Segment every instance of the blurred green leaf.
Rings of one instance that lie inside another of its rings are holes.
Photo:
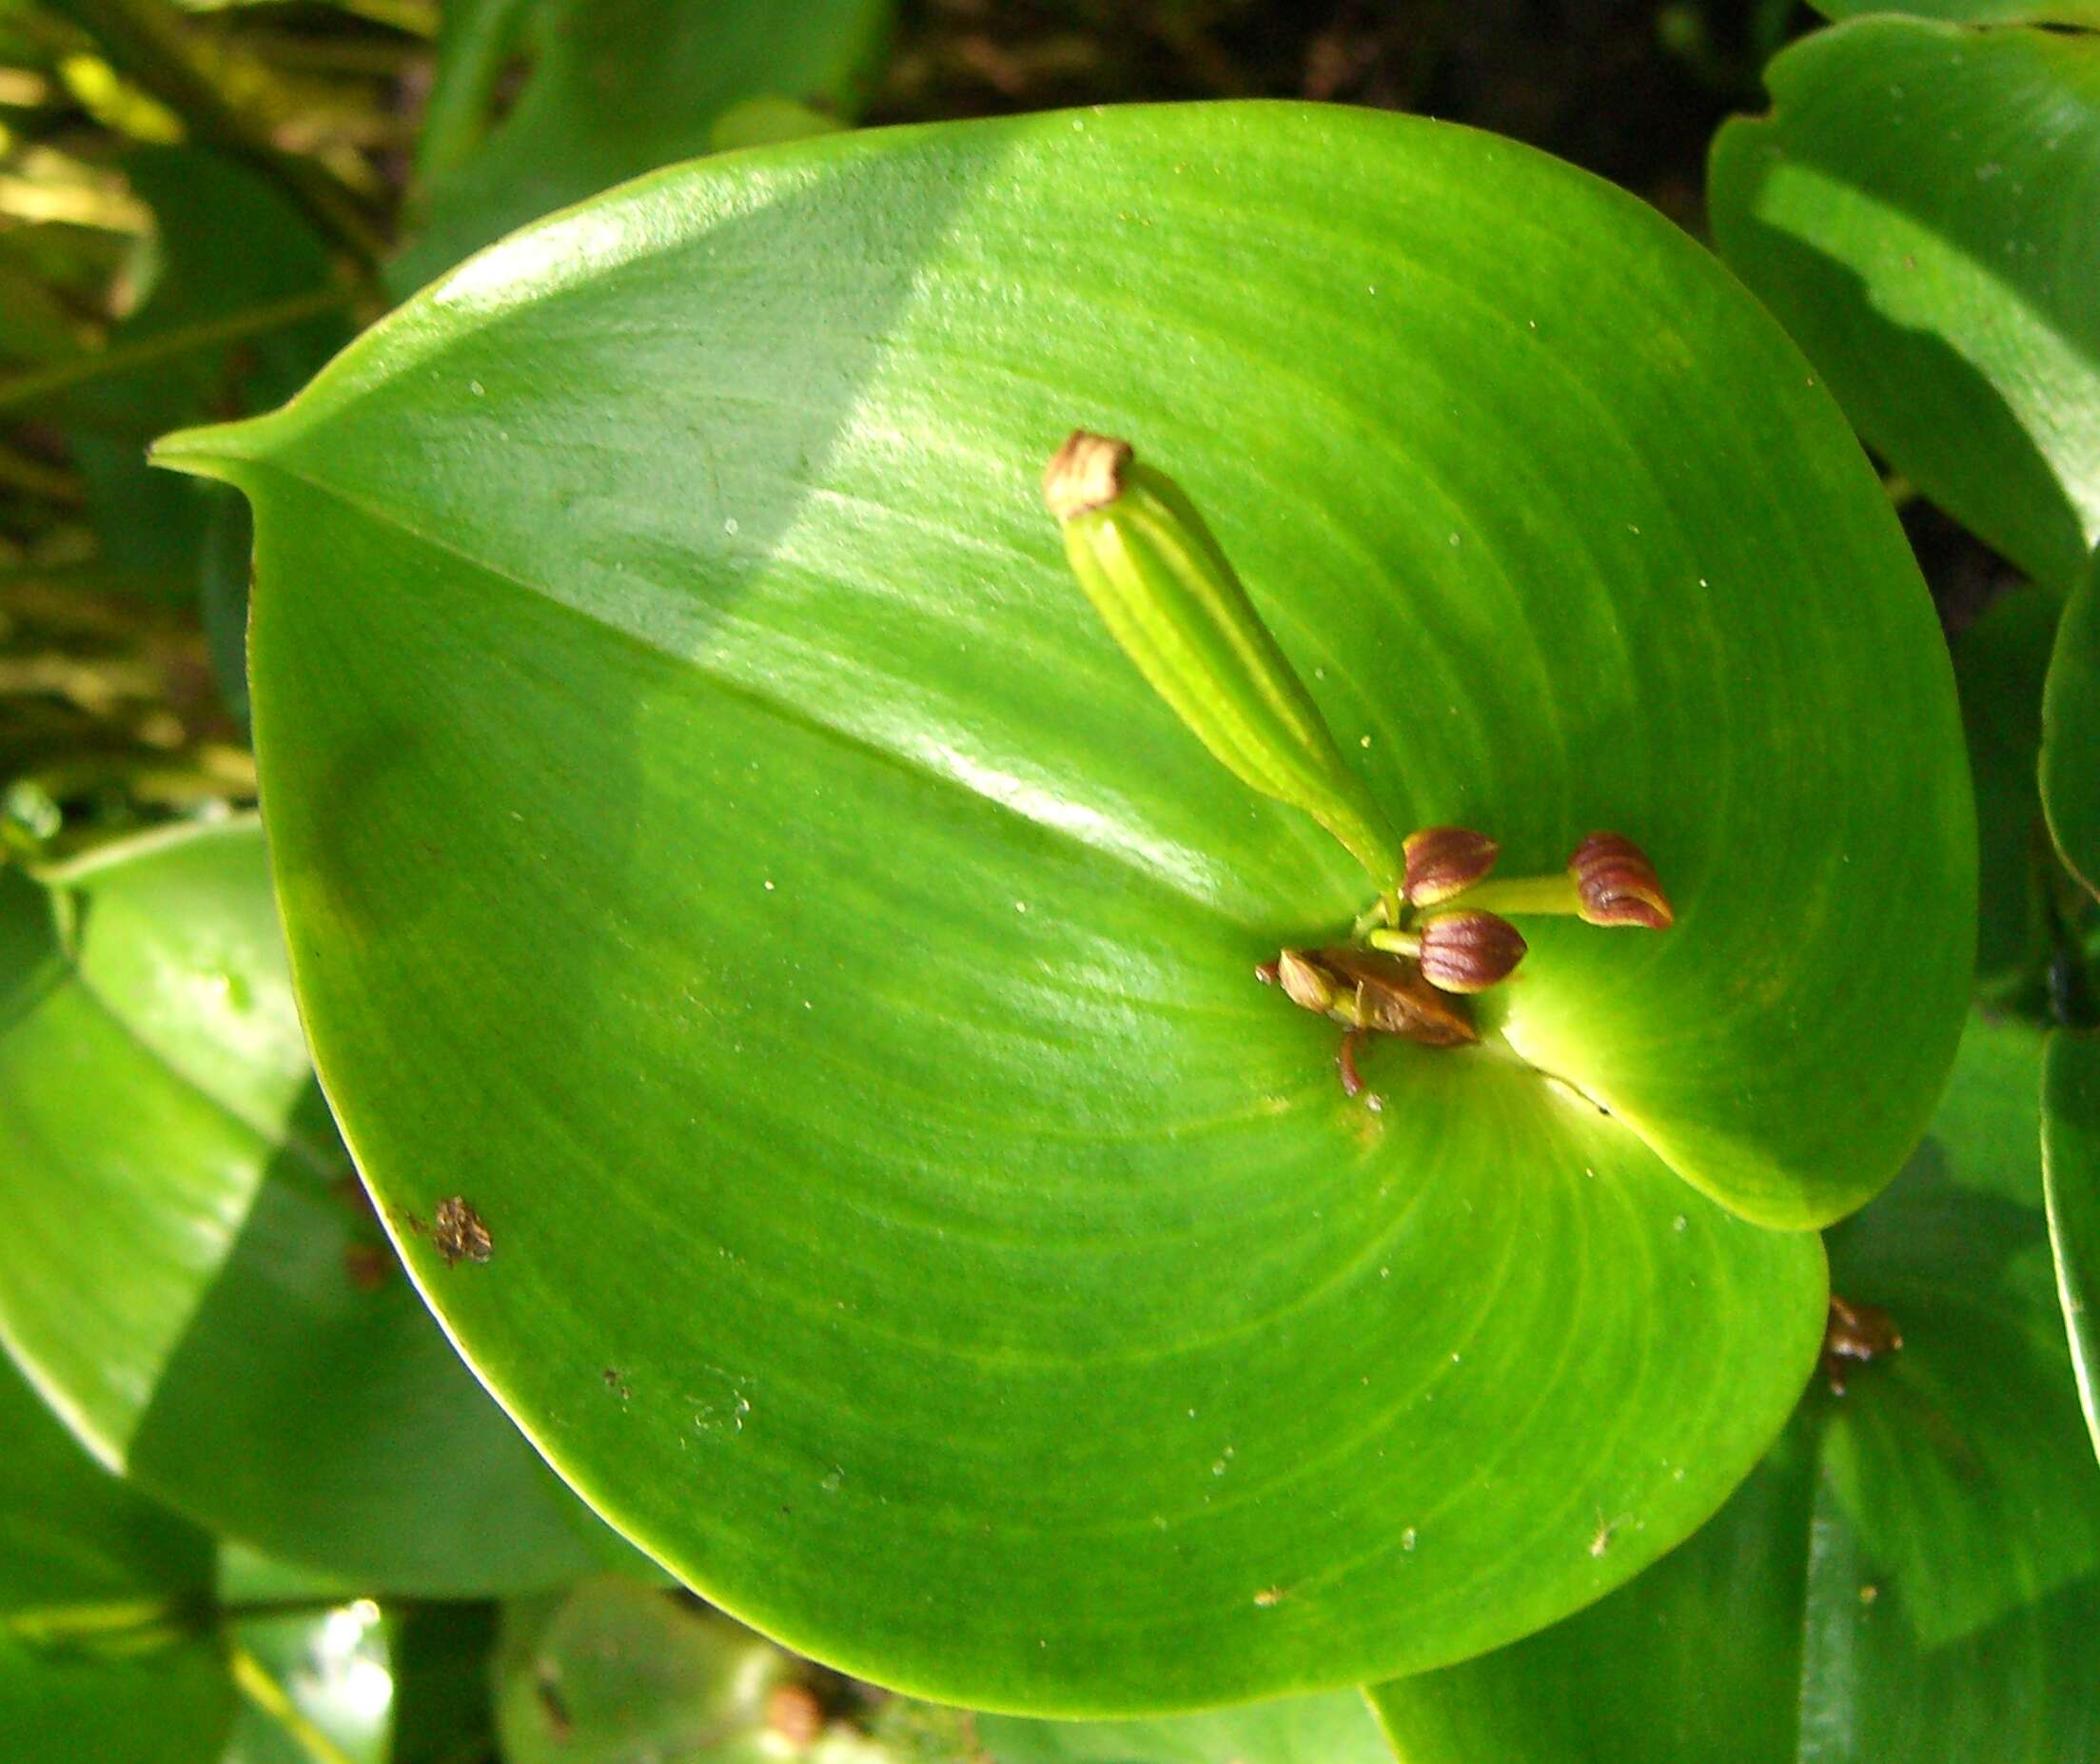
[[[1515,1647],[1454,1669],[1385,1684],[1374,1694],[1406,1764],[1628,1764],[1726,1757],[1732,1764],[2047,1763],[2093,1755],[2100,1719],[2090,1690],[2100,1647],[2100,1480],[2078,1419],[2050,1272],[2033,1118],[2043,1041],[2038,1029],[1976,1019],[1970,1028],[1947,1100],[1908,1172],[1883,1198],[1830,1235],[1834,1290],[1891,1311],[1903,1342],[1894,1356],[1851,1367],[1843,1396],[1814,1387],[1787,1439],[1713,1522],[1656,1568],[1580,1617]]]
[[[378,1606],[359,1599],[325,1612],[244,1616],[228,1625],[236,1680],[246,1692],[223,1764],[385,1764],[395,1756],[390,1741],[393,1691],[385,1630]]]
[[[1807,37],[1770,63],[1771,116],[1729,122],[1714,144],[1708,190],[1716,245],[1815,361],[1864,437],[1926,495],[2034,578],[2064,589],[2078,576],[2100,530],[2100,35],[2019,29],[1982,31],[1922,20],[1872,17]]]
[[[1156,1720],[1113,1722],[1042,1722],[1000,1716],[980,1716],[976,1729],[993,1764],[1393,1764],[1393,1757],[1364,1694],[1354,1690]]]
[[[208,1764],[218,1757],[235,1712],[218,1644],[206,1628],[213,1568],[210,1540],[94,1465],[49,1415],[11,1365],[0,1357],[0,1735],[10,1761],[93,1759],[96,1764]]]
[[[519,225],[649,169],[721,147],[782,139],[781,111],[753,112],[749,101],[772,99],[833,119],[852,119],[891,27],[893,0],[461,0],[445,10],[436,88],[430,101],[443,145],[421,155],[427,175],[419,192],[415,237],[388,279],[403,294]],[[500,68],[516,51],[530,56],[532,74],[508,113],[476,141]]]
[[[2043,1153],[2050,1222],[2059,1292],[2070,1341],[2079,1398],[2096,1450],[2100,1450],[2100,1323],[2094,1313],[2094,1294],[2100,1284],[2100,1034],[2063,1031],[2052,1036],[2043,1074]]]
[[[402,1277],[315,1089],[289,990],[258,828],[242,824],[145,835],[52,872],[48,892],[16,871],[0,872],[0,1166],[10,1197],[10,1229],[0,1236],[0,1335],[97,1456],[195,1517],[282,1556],[362,1578],[370,1590],[444,1594],[551,1584],[604,1559],[587,1539],[601,1528],[566,1495],[472,1381]]]
[[[506,1607],[499,1673],[497,1724],[505,1764],[766,1764],[789,1756],[818,1764],[980,1764],[967,1715],[952,1711],[909,1711],[888,1702],[871,1713],[848,1691],[752,1632],[685,1597],[603,1578],[554,1597]],[[868,1723],[885,1718],[899,1737],[895,1744],[875,1736]]]
[[[2100,895],[2100,556],[2071,598],[2058,627],[2042,702],[2039,794],[2059,854],[2089,890]]]
[[[827,1662],[941,1700],[1049,1714],[1136,1714],[1340,1683],[1493,1645],[1603,1593],[1709,1515],[1791,1410],[1822,1328],[1820,1249],[1797,1226],[1855,1206],[1902,1163],[1946,1071],[1972,975],[1972,810],[1945,646],[1883,493],[1796,350],[1713,261],[1642,205],[1523,148],[1411,120],[1317,107],[1144,108],[829,138],[670,172],[484,254],[366,336],[285,414],[167,442],[164,458],[240,482],[258,508],[252,685],[273,852],[307,1028],[366,1177],[396,1222],[461,1195],[492,1239],[485,1265],[402,1233],[408,1266],[479,1371],[592,1503],[711,1598]],[[1119,653],[1070,580],[1036,483],[1072,423],[1132,435],[1204,507],[1325,716],[1400,826],[1460,822],[1498,833],[1510,872],[1553,872],[1587,830],[1621,827],[1652,852],[1680,910],[1666,936],[1535,920],[1522,980],[1483,1006],[1484,1048],[1452,1054],[1393,1041],[1366,1057],[1378,1114],[1334,1084],[1334,1032],[1253,980],[1280,945],[1346,929],[1366,885],[1319,830],[1217,768]],[[1596,1508],[1640,1518],[1606,1558],[1587,1551]],[[1132,191],[1129,224],[1103,224],[1101,189]]]

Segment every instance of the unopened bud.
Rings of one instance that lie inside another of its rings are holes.
[[[1462,909],[1429,915],[1420,924],[1420,963],[1424,977],[1444,991],[1466,994],[1482,991],[1505,980],[1521,962],[1528,950],[1524,939],[1510,922],[1489,911]]]
[[[1498,842],[1477,832],[1458,827],[1434,827],[1411,833],[1403,842],[1404,872],[1403,894],[1407,904],[1418,907],[1433,906],[1453,897],[1485,878],[1493,869],[1500,853]]]
[[[1324,1015],[1334,1008],[1336,989],[1330,976],[1316,961],[1296,951],[1285,950],[1280,954],[1275,965],[1278,981],[1286,995],[1298,1006]]]
[[[1310,814],[1363,864],[1382,892],[1394,888],[1403,868],[1400,841],[1363,780],[1344,764],[1323,717],[1200,516],[1172,480],[1135,461],[1128,442],[1081,431],[1070,436],[1052,460],[1044,478],[1045,500],[1061,526],[1067,557],[1081,586],[1144,677],[1214,756],[1251,788]]]
[[[1594,833],[1584,839],[1570,858],[1568,869],[1578,891],[1580,916],[1587,923],[1602,926],[1637,926],[1658,930],[1669,929],[1675,916],[1653,865],[1641,849],[1625,836],[1612,833]]]

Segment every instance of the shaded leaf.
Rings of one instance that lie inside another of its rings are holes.
[[[2043,898],[2047,845],[2036,781],[2042,689],[2062,602],[2046,588],[2028,584],[1999,596],[1953,643],[1955,676],[1967,732],[1977,811],[1979,855],[1977,981],[1991,996],[2009,995],[2040,971],[2048,954]]]
[[[0,1164],[10,1197],[10,1229],[0,1236],[0,1333],[95,1454],[187,1512],[282,1556],[364,1578],[375,1589],[431,1593],[549,1584],[592,1566],[595,1522],[567,1496],[473,1382],[400,1274],[315,1089],[289,990],[258,828],[239,823],[212,830],[165,832],[106,849],[53,874],[48,893],[15,871],[0,875]]]
[[[212,1560],[209,1539],[96,1466],[47,1412],[12,1366],[0,1357],[0,1729],[10,1755],[28,1760],[87,1758],[117,1764],[205,1764],[216,1758],[233,1718],[233,1694],[203,1616],[210,1594]]]
[[[2017,29],[1983,32],[1922,20],[1873,17],[1807,37],[1769,64],[1772,116],[1728,123],[1714,145],[1708,189],[1716,245],[1817,363],[1865,439],[1934,501],[2031,575],[2062,589],[2075,578],[2100,531],[2100,36]]]
[[[2090,890],[2100,894],[2100,562],[2073,594],[2063,615],[2051,658],[2043,702],[2040,751],[2040,795],[2058,854]]]

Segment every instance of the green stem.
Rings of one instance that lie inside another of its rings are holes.
[[[246,162],[283,189],[321,230],[351,254],[366,272],[375,271],[387,247],[362,198],[321,162],[282,152],[272,142],[265,127],[226,99],[214,68],[197,51],[185,22],[162,0],[70,0],[70,10],[93,31],[115,63],[179,115],[199,138]]]
[[[350,1757],[299,1709],[285,1691],[249,1651],[236,1643],[228,1646],[228,1670],[235,1685],[254,1706],[282,1729],[315,1764],[354,1764]]]
[[[1419,956],[1422,947],[1421,936],[1411,933],[1393,930],[1379,929],[1368,931],[1365,940],[1371,948],[1389,952],[1410,956]]]
[[[1475,909],[1507,916],[1530,913],[1576,915],[1580,911],[1580,893],[1573,875],[1564,873],[1533,877],[1491,877],[1471,887],[1441,907]]]
[[[173,329],[131,343],[108,348],[0,383],[0,410],[35,402],[79,384],[132,372],[190,352],[224,345],[289,327],[348,305],[356,296],[354,288],[331,286],[260,306],[222,319]]]

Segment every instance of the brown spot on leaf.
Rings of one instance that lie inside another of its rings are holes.
[[[462,1197],[453,1196],[441,1201],[435,1210],[432,1225],[433,1243],[449,1267],[462,1259],[484,1264],[491,1259],[493,1245],[491,1235],[481,1217]]]

